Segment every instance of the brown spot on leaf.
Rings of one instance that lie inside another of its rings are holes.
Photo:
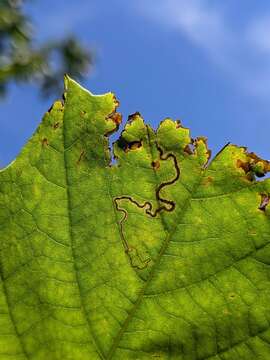
[[[85,155],[85,151],[83,151],[85,150],[81,151],[80,155],[76,163],[77,163],[78,166],[82,160],[83,159]]]
[[[236,294],[234,293],[230,293],[229,296],[230,299],[233,300],[236,298]]]
[[[142,142],[140,141],[132,141],[134,142],[130,142],[128,145],[129,149],[131,150],[135,150],[141,147],[142,146]]]
[[[213,181],[213,177],[209,176],[207,177],[203,180],[203,185],[207,186],[211,184]]]
[[[250,153],[248,153],[249,157],[255,161],[256,162],[263,160],[259,157],[253,152]]]
[[[261,196],[261,201],[259,206],[258,209],[264,211],[266,210],[266,208],[268,205],[270,201],[270,199],[269,195],[265,194],[260,194]]]
[[[237,167],[242,169],[247,174],[251,169],[250,170],[250,166],[249,162],[245,161],[247,162],[245,162],[239,159],[237,159],[236,164]]]
[[[152,161],[151,164],[151,165],[153,169],[158,170],[160,167],[160,163],[157,159],[156,161]]]
[[[122,114],[117,112],[114,113],[110,115],[112,116],[108,117],[118,126],[121,124],[122,120]]]
[[[257,235],[257,233],[256,229],[251,229],[248,231],[249,235],[253,236]]]
[[[254,176],[261,177],[265,176],[266,173],[270,171],[270,165],[269,161],[265,160],[264,160],[259,157],[254,153],[253,152],[249,153],[246,150],[246,148],[243,148],[247,157],[245,161],[240,159],[237,159],[236,164],[237,167],[242,169],[245,173],[247,176],[248,180],[255,180]]]
[[[230,315],[230,313],[228,309],[226,307],[223,311],[223,314],[226,315]]]
[[[42,145],[43,147],[48,146],[49,142],[48,144],[48,139],[47,138],[43,138],[42,141]]]
[[[57,122],[53,124],[53,128],[54,130],[58,129],[60,125],[59,122]]]

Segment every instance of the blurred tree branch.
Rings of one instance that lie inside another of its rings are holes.
[[[40,85],[41,93],[45,96],[55,93],[59,94],[62,89],[63,75],[66,73],[79,80],[86,74],[93,62],[93,54],[82,46],[76,38],[72,36],[65,38],[60,41],[49,41],[41,46],[35,46],[33,36],[30,19],[22,12],[23,0],[0,0],[0,96],[4,96],[8,90],[8,85],[11,81],[24,82],[33,80]]]

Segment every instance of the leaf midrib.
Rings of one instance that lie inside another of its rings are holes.
[[[66,148],[71,149],[72,146],[67,146],[66,135],[66,121],[65,117],[66,111],[65,112],[68,102],[68,95],[66,95],[64,110],[63,119],[63,143],[64,147],[63,156],[65,172],[66,193],[67,199],[68,225],[68,229],[70,241],[71,250],[73,262],[74,272],[79,294],[80,301],[81,305],[81,309],[85,319],[89,334],[92,339],[96,349],[96,351],[100,359],[104,359],[104,355],[93,332],[91,324],[88,318],[85,304],[83,300],[82,292],[79,277],[79,272],[76,263],[75,258],[76,258],[75,254],[74,239],[72,229],[72,215],[71,208],[72,210],[70,199],[71,198],[69,189],[70,185],[68,170],[68,164],[67,153]]]

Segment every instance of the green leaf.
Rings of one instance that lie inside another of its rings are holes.
[[[231,360],[270,359],[270,211],[268,207],[270,192],[270,180],[257,181],[255,177],[264,175],[270,168],[269,164],[244,148],[229,144],[209,163],[210,154],[204,138],[190,139],[189,131],[178,122],[166,118],[156,131],[144,123],[139,113],[132,114],[113,150],[117,161],[112,163],[108,143],[108,136],[118,128],[122,116],[115,111],[118,104],[112,92],[99,96],[91,94],[67,77],[64,102],[57,101],[45,115],[41,124],[15,161],[0,171],[0,359],[69,360],[124,359]]]

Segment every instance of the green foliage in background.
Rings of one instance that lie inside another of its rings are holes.
[[[6,93],[10,81],[23,82],[31,80],[39,84],[43,95],[46,96],[55,93],[59,94],[62,90],[62,81],[64,73],[68,73],[75,78],[80,79],[85,75],[93,61],[93,55],[88,50],[84,48],[74,36],[69,36],[63,39],[48,41],[40,46],[36,44],[33,30],[30,19],[24,14],[23,5],[26,1],[14,0],[0,0],[0,96]],[[50,26],[50,24],[44,24],[44,26]],[[58,20],[61,21],[61,15]]]
[[[269,206],[270,180],[258,181],[270,168],[269,164],[244,148],[229,144],[209,163],[210,152],[207,147],[205,138],[191,139],[189,131],[178,122],[166,118],[160,125],[156,132],[144,122],[139,113],[132,115],[120,137],[114,144],[113,149],[117,162],[112,163],[107,139],[118,127],[122,117],[115,111],[118,104],[112,92],[96,97],[71,80],[66,77],[66,90],[63,102],[57,101],[44,117],[42,123],[16,160],[0,172],[0,360],[99,360],[147,360],[151,359],[174,360],[270,360],[270,211]]]

